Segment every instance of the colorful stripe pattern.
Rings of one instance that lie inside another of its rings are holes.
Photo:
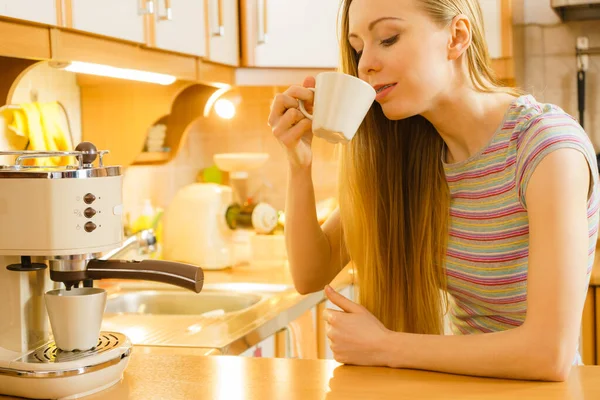
[[[448,289],[451,296],[449,317],[454,334],[468,334],[501,331],[521,325],[525,321],[529,235],[525,196],[526,188],[533,171],[542,158],[554,150],[567,147],[581,151],[588,161],[593,176],[588,203],[589,254],[587,276],[589,280],[593,263],[598,229],[600,195],[598,185],[598,169],[594,149],[587,135],[576,121],[557,106],[538,103],[531,95],[518,97],[510,106],[501,125],[487,146],[478,153],[463,162],[451,164],[443,163],[451,195],[450,228],[446,262]]]

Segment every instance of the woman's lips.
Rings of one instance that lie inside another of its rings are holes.
[[[397,84],[393,82],[393,84],[384,85],[377,89],[376,99],[374,100],[378,101],[382,100],[384,98],[395,88]]]

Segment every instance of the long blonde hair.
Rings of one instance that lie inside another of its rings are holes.
[[[445,255],[448,235],[450,196],[441,161],[443,142],[435,128],[422,115],[400,120],[387,120],[378,103],[374,103],[354,139],[341,150],[339,182],[340,211],[345,243],[351,258],[356,267],[359,286],[359,301],[389,329],[415,333],[438,334],[443,332],[443,312],[446,289]],[[502,86],[493,73],[485,40],[482,13],[477,0],[417,0],[434,21],[443,26],[448,25],[457,14],[465,14],[472,23],[472,42],[466,53],[469,74],[475,88],[481,91],[513,91]],[[341,18],[340,32],[342,72],[358,76],[356,54],[347,41],[349,27],[348,12],[352,0],[344,0],[340,8]]]

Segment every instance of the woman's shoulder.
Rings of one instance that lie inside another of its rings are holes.
[[[534,169],[545,156],[556,150],[563,148],[569,148],[577,150],[584,155],[592,174],[591,189],[595,188],[598,181],[598,165],[593,144],[581,125],[569,114],[557,105],[539,102],[531,95],[519,97],[515,102],[516,106],[513,112],[515,116],[515,124],[512,139],[516,145],[516,164],[517,178],[520,183],[520,193],[524,196],[524,189]]]
[[[513,102],[511,114],[514,128],[513,132],[514,134],[513,139],[517,138],[519,146],[523,143],[533,139],[541,135],[545,137],[564,136],[575,136],[589,142],[589,138],[581,126],[575,118],[556,104],[539,102],[531,95],[522,95]]]

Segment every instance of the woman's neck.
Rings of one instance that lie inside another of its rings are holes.
[[[450,95],[442,95],[437,99],[429,110],[422,115],[432,123],[446,144],[446,162],[453,163],[464,161],[478,152],[487,145],[501,123],[510,104],[514,101],[515,97],[509,94],[501,92],[489,93],[478,92],[470,88],[465,88],[460,90],[456,90]]]

